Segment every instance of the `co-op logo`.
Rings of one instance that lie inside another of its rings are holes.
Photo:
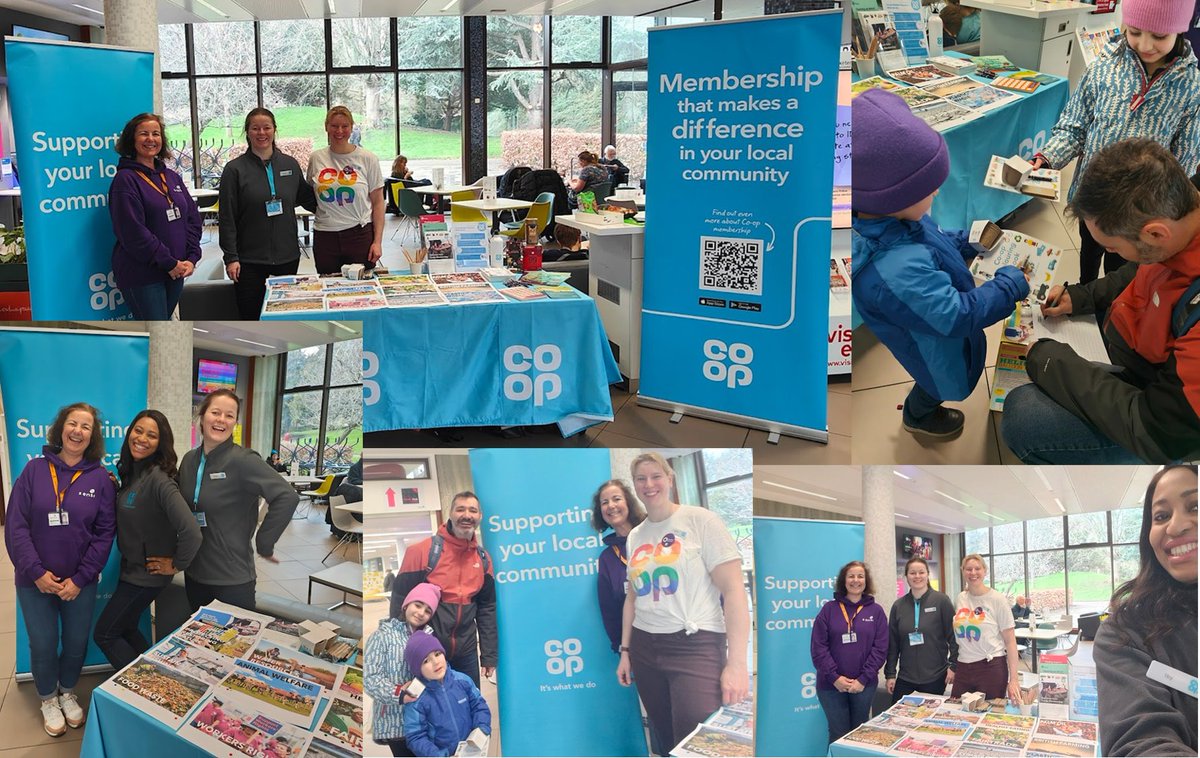
[[[578,638],[569,638],[564,640],[548,640],[544,646],[544,651],[547,657],[546,670],[553,675],[564,675],[569,678],[582,671],[584,664],[581,656],[582,644]]]
[[[381,392],[379,383],[375,378],[379,369],[379,360],[376,353],[364,350],[362,354],[362,373],[363,381],[364,405],[374,405],[380,400]]]
[[[703,374],[707,380],[724,383],[730,388],[749,385],[753,380],[753,373],[749,365],[754,357],[753,349],[745,343],[733,343],[729,345],[719,340],[711,339],[704,343],[704,356],[709,359],[703,364]]]
[[[112,311],[125,303],[123,295],[117,287],[113,273],[110,271],[106,274],[100,271],[88,277],[88,285],[91,292],[90,303],[92,309],[99,311]]]
[[[1032,137],[1022,140],[1018,147],[1018,155],[1027,160],[1032,160],[1035,155],[1043,149],[1047,138],[1045,130],[1041,130]]]
[[[509,373],[505,378],[503,387],[505,397],[511,400],[522,401],[532,398],[536,407],[559,396],[562,390],[561,377],[555,371],[562,365],[562,352],[558,346],[551,344],[541,344],[532,349],[527,346],[518,344],[508,347],[503,354],[503,365]]]

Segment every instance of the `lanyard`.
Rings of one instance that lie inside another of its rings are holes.
[[[841,610],[842,614],[846,621],[847,625],[847,632],[852,633],[852,623],[864,606],[865,605],[860,605],[857,607],[853,616],[848,615],[843,603],[839,601],[839,609]]]
[[[193,502],[193,511],[198,506],[198,502],[205,466],[205,456],[203,452],[201,452],[200,461],[196,477],[196,481]]]
[[[59,490],[57,472],[53,463],[49,463],[49,468],[56,499],[56,512],[62,512],[62,503],[65,498],[66,490],[78,479],[82,472],[75,471],[67,487],[62,491]]]
[[[277,196],[274,178],[273,170],[271,162],[268,160],[265,165],[272,200],[278,197]]]
[[[616,554],[623,565],[628,566],[628,563],[626,559],[621,553],[617,546],[613,544],[612,549],[615,555]]]
[[[172,208],[174,203],[170,195],[168,186],[164,174],[160,171],[159,176],[162,183],[161,187],[152,182],[144,173],[137,171],[137,175],[146,183],[157,192],[165,197]]]
[[[919,630],[920,614],[920,600],[914,596],[914,609],[915,607],[914,616],[914,630]]]

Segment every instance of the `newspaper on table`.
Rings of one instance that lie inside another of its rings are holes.
[[[913,114],[924,121],[937,131],[943,131],[969,122],[979,117],[980,113],[960,106],[948,100],[941,99],[916,106],[911,109]]]
[[[108,693],[136,709],[174,728],[178,727],[188,713],[212,689],[208,683],[165,664],[142,656],[127,666],[102,685]]]
[[[946,99],[960,106],[979,112],[989,111],[1018,99],[1018,94],[984,85],[976,88],[960,91],[946,96]]]
[[[248,652],[260,638],[264,629],[273,620],[269,617],[217,602],[197,610],[193,617],[172,635],[185,642],[235,658],[240,657]]]
[[[217,756],[242,755],[252,758],[303,758],[312,735],[303,727],[277,719],[266,713],[252,700],[214,693],[204,700],[178,731],[181,737]]]
[[[234,667],[234,659],[206,648],[190,645],[174,636],[166,638],[143,656],[148,661],[161,664],[184,674],[200,680],[211,686],[221,681]]]
[[[671,751],[672,756],[731,756],[741,758],[750,758],[754,755],[753,740],[747,736],[704,724],[700,724]]]

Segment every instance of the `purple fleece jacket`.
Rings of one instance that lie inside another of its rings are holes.
[[[835,595],[835,599],[826,603],[819,613],[812,627],[811,650],[812,660],[818,676],[817,688],[821,690],[833,690],[835,680],[840,676],[856,679],[866,688],[877,687],[879,671],[886,659],[889,641],[888,623],[884,609],[869,595],[864,595],[857,604],[853,604],[842,595]],[[842,644],[842,636],[847,630],[846,620],[839,608],[840,602],[845,604],[846,614],[852,617],[856,643]],[[862,607],[855,617],[855,608]]]
[[[112,256],[113,272],[119,287],[133,287],[170,282],[169,273],[180,260],[199,261],[202,226],[199,210],[179,175],[156,160],[156,170],[152,172],[134,159],[122,157],[109,191],[109,211],[116,240]],[[183,215],[177,221],[168,220],[167,212],[169,205],[167,199],[141,177],[148,179],[161,188],[160,171],[165,178],[171,199]]]
[[[75,585],[82,588],[96,581],[108,559],[115,534],[115,488],[100,461],[82,461],[74,466],[65,465],[50,446],[44,446],[42,458],[34,458],[25,467],[14,484],[9,501],[5,526],[5,543],[15,570],[16,586],[31,587],[47,570],[60,579],[71,578]],[[59,489],[67,491],[61,507],[69,516],[68,525],[51,527],[47,516],[55,510],[54,489],[50,474],[51,462],[57,470]],[[67,486],[76,471],[81,472],[79,478]]]
[[[597,578],[597,595],[603,622],[611,643],[613,652],[618,652],[622,629],[622,614],[626,591],[625,587],[627,572],[625,563],[627,559],[626,538],[611,531],[602,538],[606,547],[599,557],[599,568]],[[619,556],[613,549],[619,550]]]

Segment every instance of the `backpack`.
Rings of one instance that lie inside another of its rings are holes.
[[[1178,339],[1189,332],[1200,320],[1200,278],[1193,281],[1185,292],[1176,303],[1172,311],[1171,324],[1171,331],[1173,338]]]
[[[426,573],[426,577],[431,573],[438,562],[442,553],[444,544],[444,539],[441,534],[436,534],[431,537],[431,544],[427,559]],[[489,556],[482,547],[477,545],[477,551],[483,568],[484,574],[487,574],[491,569]]]

